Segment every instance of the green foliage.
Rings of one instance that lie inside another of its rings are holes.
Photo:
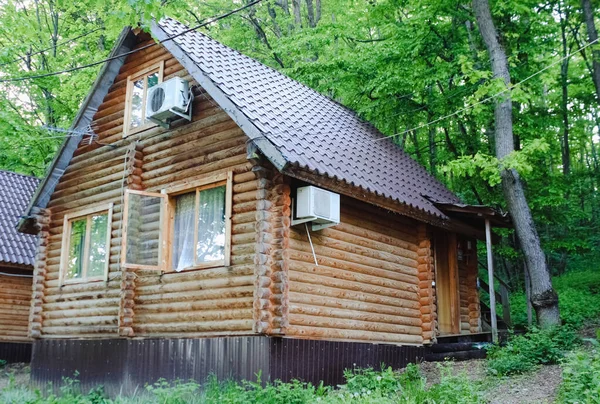
[[[522,373],[529,371],[540,365],[556,364],[564,357],[565,353],[574,347],[579,341],[577,334],[570,327],[558,327],[545,330],[533,329],[524,335],[517,335],[511,336],[505,346],[493,345],[488,350],[488,359],[487,364],[489,372],[494,375],[503,376]]]
[[[563,382],[560,388],[559,395],[559,401],[565,403],[592,404],[596,404],[600,403],[600,352],[597,340],[593,352],[581,351],[571,353],[566,359],[562,365],[563,371]]]
[[[596,270],[574,270],[559,277],[553,277],[553,285],[559,296],[559,304],[562,323],[574,327],[581,327],[586,321],[600,317],[600,271]],[[519,293],[514,293],[511,297],[511,314],[513,322],[519,326],[527,326],[526,309],[526,301],[524,292]]]
[[[49,394],[45,397],[38,391],[33,392],[25,387],[12,384],[0,392],[0,402],[9,404],[16,403],[39,404],[191,404],[199,403],[214,404],[294,404],[315,403],[338,404],[361,404],[400,403],[405,404],[478,403],[483,402],[480,384],[470,380],[463,374],[453,374],[449,366],[440,364],[441,372],[441,381],[428,387],[416,364],[410,365],[403,371],[397,373],[388,367],[378,371],[371,369],[353,369],[345,372],[347,383],[336,389],[295,381],[288,383],[277,381],[273,383],[261,383],[259,374],[257,382],[247,382],[219,381],[214,377],[210,377],[202,388],[196,381],[183,382],[177,381],[170,383],[164,380],[160,380],[133,397],[120,397],[113,400],[106,398],[101,388],[95,389],[86,394],[81,393],[76,379],[65,379],[59,395]]]

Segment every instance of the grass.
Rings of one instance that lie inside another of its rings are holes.
[[[144,391],[132,397],[107,398],[100,387],[90,392],[81,392],[77,380],[67,379],[59,394],[49,394],[45,396],[39,391],[30,390],[27,386],[11,383],[0,392],[0,402],[7,404],[19,403],[34,404],[186,404],[204,403],[209,404],[235,404],[239,403],[284,404],[322,403],[330,404],[411,403],[437,404],[446,403],[484,403],[480,386],[468,379],[465,374],[453,374],[448,365],[442,365],[440,382],[429,386],[416,365],[410,365],[404,370],[398,373],[390,368],[349,370],[345,372],[346,384],[335,389],[321,385],[317,386],[297,381],[282,383],[277,381],[273,383],[220,381],[212,376],[203,387],[195,381],[184,382],[178,381],[171,383],[161,380],[154,384],[146,387]]]
[[[600,318],[600,270],[577,270],[565,274],[560,277],[553,277],[553,285],[559,296],[559,305],[563,324],[578,328],[582,326],[588,319]],[[524,292],[520,293],[513,293],[511,296],[511,314],[513,322],[516,326],[527,326],[526,307],[526,300]]]

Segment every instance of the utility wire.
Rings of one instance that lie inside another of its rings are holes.
[[[101,60],[87,64],[59,71],[35,75],[22,77],[11,78],[0,80],[0,83],[13,82],[17,82],[60,75],[76,71],[95,66],[139,52],[146,49],[166,42],[190,32],[230,16],[253,6],[262,2],[264,0],[256,0],[248,4],[218,16],[208,19],[208,21],[182,31],[176,34],[157,42],[154,42],[145,46]]]
[[[40,54],[67,44],[73,42],[78,39],[82,38],[100,30],[104,30],[104,28],[100,27],[66,40],[62,42],[58,43],[54,46],[51,46],[46,48],[24,56],[20,58],[13,59],[13,60],[1,63],[0,66],[1,67],[14,63],[22,61],[27,57],[29,57]]]
[[[592,45],[600,40],[599,37],[576,50],[541,69],[515,84],[499,92],[484,99],[464,107],[452,113],[415,127],[395,134],[374,139],[373,142],[404,135],[409,132],[427,127],[438,122],[448,119],[476,106],[487,102],[507,92],[508,92],[535,77],[554,66],[569,58],[573,55]]]

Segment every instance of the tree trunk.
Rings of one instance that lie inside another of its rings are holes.
[[[531,276],[532,290],[531,300],[536,312],[538,323],[543,329],[560,323],[557,293],[553,290],[549,272],[530,210],[525,197],[523,184],[517,171],[513,169],[507,169],[501,168],[502,185],[508,208]],[[511,85],[506,54],[498,39],[498,35],[492,19],[488,0],[472,0],[473,7],[479,28],[489,53],[494,78],[501,78],[507,87]],[[496,155],[500,161],[514,150],[514,146],[512,122],[512,102],[509,94],[496,98],[495,109],[495,133]]]
[[[313,28],[317,25],[316,24],[314,12],[314,6],[312,0],[306,0],[307,10],[308,22],[310,27]]]
[[[598,39],[598,34],[595,26],[594,17],[594,12],[591,4],[591,0],[581,0],[582,9],[587,29],[589,41],[595,43]],[[595,86],[598,101],[600,102],[600,49],[596,46],[592,46],[593,72],[592,78]]]
[[[294,17],[294,22],[297,27],[301,27],[302,26],[301,13],[301,5],[300,0],[292,0],[292,5]]]
[[[320,21],[321,17],[321,8],[322,10],[321,0],[316,0],[315,3],[316,10],[315,11],[315,26]]]
[[[568,98],[568,77],[569,59],[567,56],[569,52],[566,34],[568,19],[568,14],[559,8],[562,45],[562,55],[564,59],[561,64],[561,71],[560,75],[561,79],[562,94],[561,105],[561,111],[563,126],[562,140],[561,144],[563,172],[564,176],[569,176],[570,172],[570,155],[569,132]]]

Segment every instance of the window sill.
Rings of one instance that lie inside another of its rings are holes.
[[[105,277],[103,275],[102,277],[84,278],[79,278],[69,279],[63,280],[60,286],[61,287],[76,284],[88,283],[105,282],[107,281]]]
[[[177,271],[173,269],[165,272],[168,273],[181,273],[191,271],[209,269],[214,268],[225,267],[225,262],[226,261],[223,260],[219,261],[209,262],[192,266],[181,269],[183,270]]]
[[[123,133],[123,138],[126,138],[137,134],[145,131],[151,129],[158,127],[159,125],[155,123],[151,122],[147,123],[143,125],[135,128],[131,128],[124,132]]]

